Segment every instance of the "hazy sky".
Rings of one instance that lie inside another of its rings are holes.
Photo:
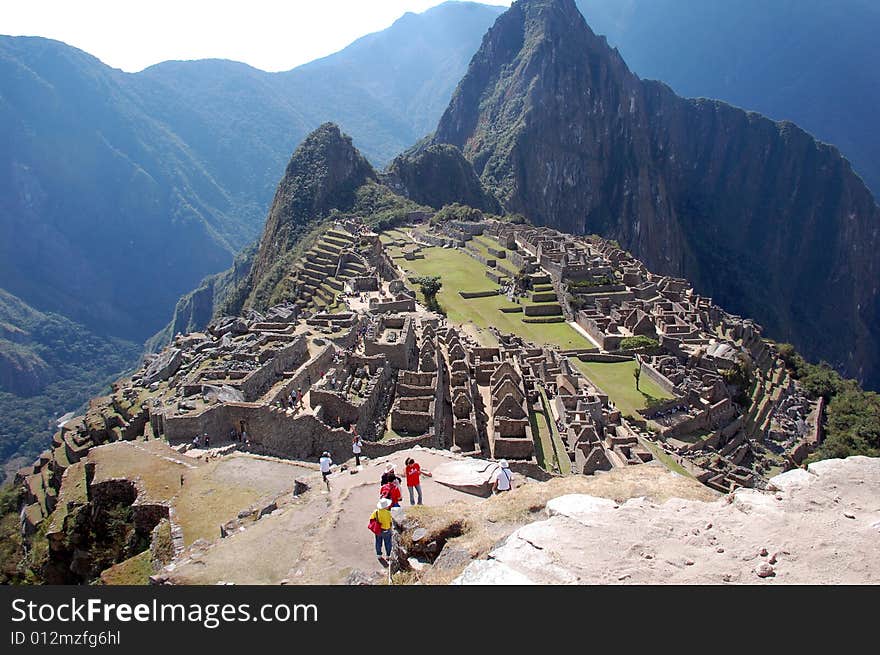
[[[421,12],[442,2],[437,0],[152,0],[143,3],[131,0],[0,0],[0,34],[41,36],[60,40],[90,53],[111,66],[133,72],[164,60],[177,59],[222,58],[241,61],[268,71],[285,70],[341,49],[360,36],[386,28],[406,11]],[[510,5],[510,0],[482,0],[485,4]]]

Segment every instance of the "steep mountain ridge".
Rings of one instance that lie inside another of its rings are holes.
[[[292,151],[309,131],[331,118],[346,126],[374,161],[384,163],[424,134],[435,123],[485,30],[502,9],[471,3],[446,3],[421,14],[407,16],[381,32],[364,37],[339,53],[285,73],[268,73],[240,63],[221,60],[165,62],[132,75],[113,69],[86,53],[56,41],[32,37],[0,37],[0,285],[35,309],[77,326],[63,335],[86,333],[103,343],[125,340],[125,358],[113,372],[113,378],[135,362],[138,352],[129,342],[143,342],[174,316],[157,340],[203,325],[251,266],[245,252],[235,263],[233,273],[220,273],[233,262],[233,255],[259,236],[279,178]],[[14,376],[17,391],[36,391],[31,397],[3,392],[4,414],[16,416],[10,438],[40,446],[47,417],[56,418],[98,391],[91,381],[111,376],[103,360],[81,359],[77,368],[62,369],[73,378],[55,381],[33,352],[9,339],[0,340],[0,356]],[[62,359],[78,344],[52,340],[53,356]],[[89,378],[79,391],[72,381]],[[27,328],[9,323],[13,331]]]
[[[222,60],[160,63],[134,75],[113,69],[88,54],[56,41],[33,37],[0,37],[0,235],[0,277],[8,290],[41,310],[59,312],[100,332],[142,341],[157,330],[177,300],[207,275],[223,270],[242,247],[259,237],[280,173],[296,145],[312,130],[330,119],[354,135],[369,158],[381,165],[425,134],[440,114],[488,24],[503,8],[451,1],[419,14],[407,14],[386,30],[363,37],[336,54],[283,73],[268,73],[240,63]],[[126,272],[107,276],[106,270]]]
[[[356,204],[356,190],[368,181],[376,179],[376,173],[367,161],[353,145],[351,138],[342,134],[337,125],[325,123],[309,135],[295,151],[278,186],[249,275],[248,284],[252,290],[246,303],[251,304],[259,290],[271,286],[283,276],[285,267],[290,267],[289,255],[312,222],[328,216],[331,210],[346,211]]]
[[[121,375],[142,350],[140,344],[96,334],[84,326],[57,314],[39,311],[0,288],[0,417],[0,463],[16,456],[25,461],[44,448],[54,431],[59,414],[75,410],[91,396],[100,393],[103,387]],[[0,470],[0,483],[9,469]]]
[[[876,197],[880,194],[880,132],[876,128],[876,108],[880,103],[880,82],[876,63],[880,60],[880,41],[875,37],[880,21],[880,5],[872,0],[737,0],[576,0],[590,27],[619,49],[631,70],[644,79],[663,80],[680,96],[715,98],[758,112],[773,119],[793,121],[820,140],[838,146]]]
[[[681,99],[662,83],[641,81],[630,72],[619,53],[592,32],[572,0],[518,0],[490,29],[439,123],[431,143],[457,145],[472,163],[484,183],[510,211],[521,212],[536,222],[574,233],[596,232],[619,241],[653,269],[689,278],[699,290],[729,309],[756,317],[774,338],[793,341],[808,357],[821,358],[875,387],[880,381],[880,352],[873,337],[880,326],[880,297],[875,282],[880,276],[880,256],[877,246],[880,211],[864,184],[834,147],[820,143],[792,123],[778,123],[717,101]]]
[[[448,204],[459,203],[492,213],[498,213],[502,210],[496,198],[486,191],[471,164],[457,147],[444,144],[437,144],[421,149],[414,149],[399,156],[391,163],[382,180],[391,187],[416,202],[438,209]]]

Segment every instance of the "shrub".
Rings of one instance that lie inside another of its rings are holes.
[[[620,343],[620,350],[633,350],[641,348],[655,348],[659,346],[659,342],[657,340],[641,335],[623,338]]]

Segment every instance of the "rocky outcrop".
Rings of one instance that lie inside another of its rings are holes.
[[[682,99],[661,83],[640,80],[630,72],[619,53],[591,31],[572,0],[518,0],[490,29],[439,123],[431,143],[457,145],[474,166],[484,185],[511,211],[521,212],[537,223],[574,233],[598,233],[616,240],[659,273],[688,277],[698,291],[731,310],[756,317],[771,338],[793,341],[808,358],[828,360],[839,369],[874,386],[880,383],[880,352],[876,338],[880,321],[880,251],[877,246],[880,210],[865,185],[833,145],[822,144],[790,122],[778,123],[717,101]]]
[[[367,161],[352,144],[351,138],[342,134],[337,126],[331,123],[325,123],[309,135],[294,152],[276,192],[246,286],[250,291],[245,304],[259,309],[264,306],[286,266],[290,264],[285,256],[290,254],[312,223],[327,216],[332,209],[343,211],[352,207],[356,201],[355,191],[368,180],[377,178],[375,172]]]
[[[711,503],[673,498],[660,505],[639,497],[621,504],[609,499],[577,494],[558,497],[547,503],[547,519],[521,527],[490,553],[488,560],[473,561],[455,583],[461,584],[604,584],[637,583],[710,584],[731,583],[860,584],[880,582],[880,552],[876,547],[880,522],[880,512],[875,501],[880,490],[880,458],[852,457],[844,460],[826,460],[810,465],[809,470],[795,469],[771,479],[770,492],[742,489]]]
[[[466,159],[457,147],[446,144],[435,144],[423,149],[399,156],[391,164],[387,175],[383,176],[383,180],[393,189],[418,203],[439,209],[448,204],[459,203],[492,213],[499,213],[501,209],[499,202],[485,190],[471,163]]]

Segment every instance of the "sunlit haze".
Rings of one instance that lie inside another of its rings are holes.
[[[0,34],[39,36],[59,40],[86,51],[112,66],[132,73],[164,60],[219,58],[241,61],[267,71],[285,70],[337,51],[363,35],[386,28],[407,11],[419,13],[439,4],[439,0],[247,0],[154,0],[148,3],[113,0],[4,0],[0,20]],[[511,5],[510,0],[484,0],[484,4]]]

